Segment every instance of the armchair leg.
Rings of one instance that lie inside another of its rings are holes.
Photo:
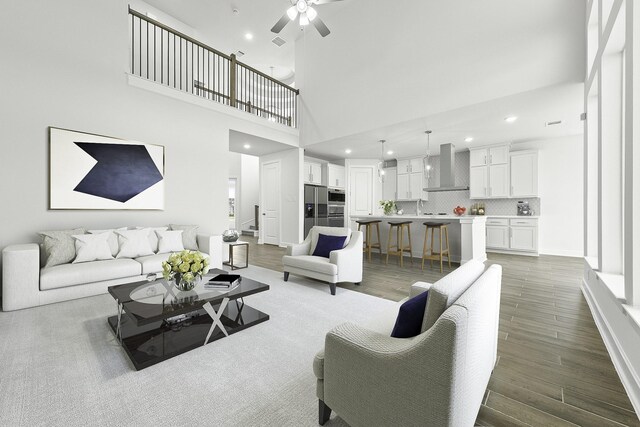
[[[357,283],[353,283],[358,286],[361,285],[361,282],[355,282]]]
[[[288,281],[289,276],[289,272],[284,272],[284,280],[285,282]]]
[[[324,425],[330,418],[330,417],[332,410],[321,400],[319,400],[319,423],[320,425]]]
[[[334,283],[330,283],[330,287],[331,295],[335,295],[336,293],[336,284]]]

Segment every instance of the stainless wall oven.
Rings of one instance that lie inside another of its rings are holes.
[[[336,227],[344,227],[345,209],[345,191],[336,189],[328,189],[328,212],[329,226]]]

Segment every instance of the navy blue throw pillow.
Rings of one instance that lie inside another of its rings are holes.
[[[395,325],[391,334],[391,337],[398,338],[408,338],[420,335],[422,326],[426,305],[428,292],[423,292],[402,304],[399,310]]]
[[[347,236],[333,236],[329,235],[319,234],[318,240],[312,256],[317,256],[329,258],[331,251],[343,249],[345,240],[346,240]]]

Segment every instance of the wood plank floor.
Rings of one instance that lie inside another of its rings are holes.
[[[582,259],[554,256],[526,257],[513,255],[489,254],[489,264],[497,263],[503,266],[503,272],[500,323],[499,358],[477,419],[477,424],[485,426],[526,425],[640,426],[639,421],[609,357],[580,289],[582,273]],[[364,262],[364,277],[361,285],[345,284],[338,286],[345,288],[397,301],[407,296],[411,284],[417,281],[434,282],[453,269],[446,267],[442,275],[437,267],[421,272],[419,259],[400,268],[395,260],[386,265],[375,255],[371,262]],[[255,239],[243,236],[243,240],[250,241],[250,263],[282,272],[281,258],[285,250],[274,246],[258,245]]]

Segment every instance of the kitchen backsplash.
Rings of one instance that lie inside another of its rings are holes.
[[[503,199],[471,200],[469,197],[469,191],[462,191],[432,192],[428,195],[429,201],[422,201],[421,213],[452,213],[453,209],[458,205],[466,207],[468,212],[472,204],[477,203],[484,203],[486,215],[517,215],[517,201],[528,201],[534,215],[540,215],[541,209],[539,198],[519,199]],[[456,152],[455,163],[455,185],[460,186],[469,186],[469,151],[464,152]],[[438,187],[440,183],[439,168],[439,156],[432,157],[432,172],[429,181],[429,187]],[[398,209],[402,209],[405,214],[416,214],[417,202],[397,202]]]

